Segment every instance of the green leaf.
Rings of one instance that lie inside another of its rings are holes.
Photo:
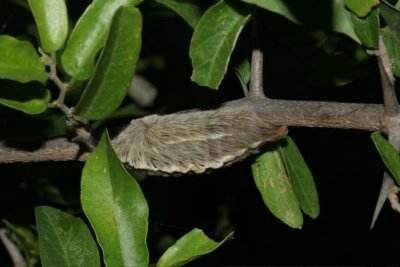
[[[265,147],[269,150],[257,157],[252,166],[253,175],[255,183],[262,196],[264,202],[272,213],[290,227],[295,228],[302,228],[303,218],[299,204],[287,174],[285,168],[275,144],[270,144]]]
[[[397,31],[393,31],[390,27],[386,27],[382,29],[381,30],[381,34],[384,41],[385,46],[386,46],[389,57],[391,60],[392,69],[395,76],[400,77],[400,37]]]
[[[29,114],[38,114],[44,112],[46,109],[51,97],[49,90],[45,88],[39,83],[33,82],[25,84],[21,84],[13,81],[4,80],[0,82],[0,104],[23,112]]]
[[[89,79],[94,71],[95,61],[99,51],[103,46],[107,37],[107,33],[113,17],[118,8],[122,6],[133,6],[139,4],[143,0],[94,0],[88,7],[84,13],[79,19],[75,27],[72,32],[65,49],[61,57],[61,62],[64,69],[69,75],[79,80]]]
[[[68,34],[68,18],[66,5],[64,0],[28,0],[31,10],[35,19],[35,20],[39,33],[42,49],[47,52],[52,52],[57,50],[61,48],[64,44]]]
[[[141,46],[142,18],[139,9],[132,7],[121,7],[117,12],[112,22],[107,41],[96,67],[95,73],[87,85],[76,107],[76,114],[91,119],[102,119],[106,117],[116,110],[126,95],[135,73],[135,69]]]
[[[102,137],[97,147],[88,159],[83,170],[81,185],[81,200],[83,209],[93,228],[99,243],[103,251],[105,266],[148,266],[149,254],[147,249],[146,242],[148,223],[148,207],[144,196],[137,182],[131,177],[117,157],[111,146],[107,131],[102,136]]]
[[[302,156],[293,139],[287,136],[281,139],[279,144],[279,150],[282,156],[289,177],[294,191],[299,202],[300,206],[304,213],[308,214],[312,218],[318,217],[320,211],[318,199],[318,195],[312,174]]]
[[[172,246],[167,249],[160,258],[158,262],[157,261],[157,266],[172,266],[176,267],[181,266],[201,256],[209,253],[213,251],[226,242],[232,238],[233,232],[229,234],[220,242],[216,242],[206,236],[202,230],[196,228],[191,231],[182,237]]]
[[[390,58],[392,63],[392,69],[395,76],[400,77],[400,17],[400,11],[385,1],[383,1],[379,8],[380,13],[384,19],[387,24],[385,28],[381,29],[381,33]]]
[[[248,85],[250,81],[250,76],[251,70],[250,63],[246,58],[234,66],[235,72],[239,80],[245,96],[249,95],[248,94]]]
[[[100,266],[100,259],[97,246],[87,226],[80,218],[76,218],[67,213],[61,211],[50,207],[43,206],[35,208],[36,221],[39,239],[39,245],[41,262],[43,267],[63,266],[67,267],[84,266]]]
[[[241,0],[241,1],[253,4],[265,9],[283,16],[296,24],[305,25],[320,29],[342,33],[348,36],[358,43],[360,43],[360,41],[355,33],[351,23],[351,20],[346,10],[342,0],[323,0],[325,1],[317,0],[299,1],[285,0]]]
[[[379,0],[344,0],[345,5],[354,13],[358,16],[360,17],[364,17],[370,13],[373,7],[379,5]]]
[[[181,17],[193,28],[195,28],[202,14],[202,12],[200,6],[203,2],[200,0],[155,0],[156,2],[161,4],[170,9],[176,13]]]
[[[223,0],[209,8],[201,18],[195,30],[191,41],[189,54],[192,61],[193,71],[191,79],[195,82],[202,86],[207,86],[214,89],[217,89],[223,78],[227,70],[228,63],[232,52],[235,46],[238,37],[242,29],[250,18],[250,10],[249,6],[238,5],[224,0]]]
[[[373,9],[369,15],[363,18],[359,18],[356,14],[351,14],[351,17],[355,32],[360,39],[363,45],[369,48],[377,48],[378,44],[379,30],[380,26],[378,9]]]
[[[25,83],[31,81],[39,81],[43,83],[47,80],[47,75],[44,64],[42,64],[39,56],[30,42],[26,41],[21,41],[7,35],[0,35],[0,79],[10,79]]]
[[[383,1],[379,8],[380,13],[384,19],[390,29],[398,33],[399,35],[400,31],[400,10],[399,10],[391,5],[387,2]]]
[[[376,132],[371,134],[371,137],[384,163],[387,168],[395,179],[398,185],[400,185],[400,158],[398,153],[388,141],[380,134]]]

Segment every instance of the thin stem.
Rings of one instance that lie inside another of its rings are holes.
[[[252,36],[253,46],[251,64],[251,72],[250,83],[249,96],[259,97],[266,98],[263,90],[263,53],[261,41],[260,33],[258,29],[258,18],[257,11],[253,13],[252,22]]]
[[[56,107],[60,108],[61,111],[68,116],[70,115],[69,108],[65,105],[64,100],[65,102],[65,97],[69,87],[68,83],[64,83],[58,76],[57,71],[57,65],[56,56],[55,52],[52,52],[51,57],[51,59],[48,65],[50,69],[50,70],[48,74],[49,79],[54,82],[54,84],[58,87],[59,91],[59,95],[55,103]]]
[[[67,124],[73,128],[77,136],[72,141],[83,144],[91,150],[96,146],[96,141],[91,134],[91,131],[88,123],[78,122],[74,117],[72,113],[74,108],[69,108],[65,103],[65,98],[68,91],[71,88],[75,81],[76,80],[72,79],[68,82],[63,82],[59,77],[57,73],[57,60],[55,52],[52,52],[50,57],[40,49],[38,50],[42,56],[43,63],[49,67],[48,78],[58,87],[59,91],[58,98],[49,106],[58,108],[67,116]]]

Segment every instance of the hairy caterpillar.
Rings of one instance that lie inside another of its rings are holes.
[[[164,115],[152,115],[134,120],[112,140],[112,144],[117,154],[123,162],[136,169],[163,175],[173,175],[189,173],[202,173],[210,169],[215,169],[231,164],[257,152],[259,147],[266,142],[272,141],[288,132],[286,127],[269,124],[255,112],[241,107],[223,106],[217,109],[202,111],[197,110]]]

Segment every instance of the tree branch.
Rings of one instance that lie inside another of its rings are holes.
[[[292,126],[333,128],[356,129],[386,132],[387,127],[385,119],[384,106],[377,104],[363,104],[347,103],[325,102],[299,101],[263,99],[258,97],[249,97],[227,102],[224,105],[233,106],[239,106],[257,113],[273,125],[285,125]],[[89,154],[75,143],[66,138],[57,138],[38,141],[32,138],[26,139],[11,139],[0,141],[0,163],[50,161],[85,160]]]
[[[378,51],[378,57],[377,57],[381,80],[384,103],[384,111],[388,125],[388,133],[389,141],[398,152],[400,149],[400,136],[399,111],[397,98],[395,90],[395,79],[392,70],[392,65],[385,45],[382,36],[379,36]],[[374,212],[370,228],[371,229],[373,228],[380,213],[386,200],[389,196],[391,192],[394,192],[393,188],[396,187],[392,177],[389,173],[385,171],[377,203]],[[395,200],[392,196],[391,201]],[[393,208],[394,203],[391,202]]]
[[[76,143],[64,137],[60,137],[52,139],[44,139],[40,140],[36,138],[16,138],[0,141],[0,163],[30,162],[49,161],[67,161],[76,160],[83,161],[87,159],[89,153],[81,150],[80,146]]]
[[[265,98],[265,95],[263,89],[263,52],[261,42],[261,38],[259,35],[260,33],[258,29],[258,19],[257,10],[253,13],[252,22],[252,36],[253,46],[251,64],[251,74],[250,81],[249,96]]]

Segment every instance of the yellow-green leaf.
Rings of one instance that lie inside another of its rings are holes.
[[[114,17],[106,43],[96,67],[95,73],[87,85],[77,105],[75,114],[91,119],[103,119],[109,115],[118,108],[125,96],[130,86],[135,73],[135,69],[141,47],[141,41],[142,19],[140,12],[137,8],[129,6],[120,8]]]
[[[98,145],[88,159],[83,170],[81,184],[81,197],[82,207],[96,235],[99,244],[103,252],[104,261],[106,266],[148,266],[149,255],[146,243],[148,224],[148,206],[145,198],[137,182],[125,169],[113,150],[111,146],[107,131],[102,136]]]
[[[47,52],[52,52],[57,50],[61,48],[64,44],[68,34],[68,21],[67,8],[64,0],[28,0],[31,10],[35,19],[35,20],[39,33],[42,49]]]
[[[186,264],[191,261],[192,261],[201,256],[210,253],[226,242],[232,238],[233,232],[229,234],[220,242],[216,242],[205,235],[203,231],[196,228],[191,231],[182,237],[173,245],[166,250],[160,258],[157,264],[158,267],[171,266],[178,267]]]
[[[72,32],[61,58],[61,62],[64,69],[69,75],[79,80],[85,80],[91,77],[94,71],[95,65],[95,61],[99,51],[104,45],[112,19],[116,11],[122,6],[134,6],[143,1],[141,0],[94,0],[88,7],[84,13],[79,19]]]
[[[47,80],[47,74],[45,70],[45,65],[41,61],[39,56],[32,44],[27,41],[21,41],[13,37],[6,35],[0,35],[0,79],[9,79],[24,83],[31,81],[39,81],[43,83]]]
[[[378,5],[379,4],[379,0],[344,0],[344,2],[347,8],[349,9],[358,16],[361,17],[363,17],[367,15],[371,12],[372,8]]]
[[[10,108],[15,109],[28,114],[38,114],[43,112],[47,110],[47,106],[50,100],[51,96],[49,90],[43,87],[40,83],[34,82],[23,84],[16,82],[5,80],[0,82],[0,104],[1,104]]]

